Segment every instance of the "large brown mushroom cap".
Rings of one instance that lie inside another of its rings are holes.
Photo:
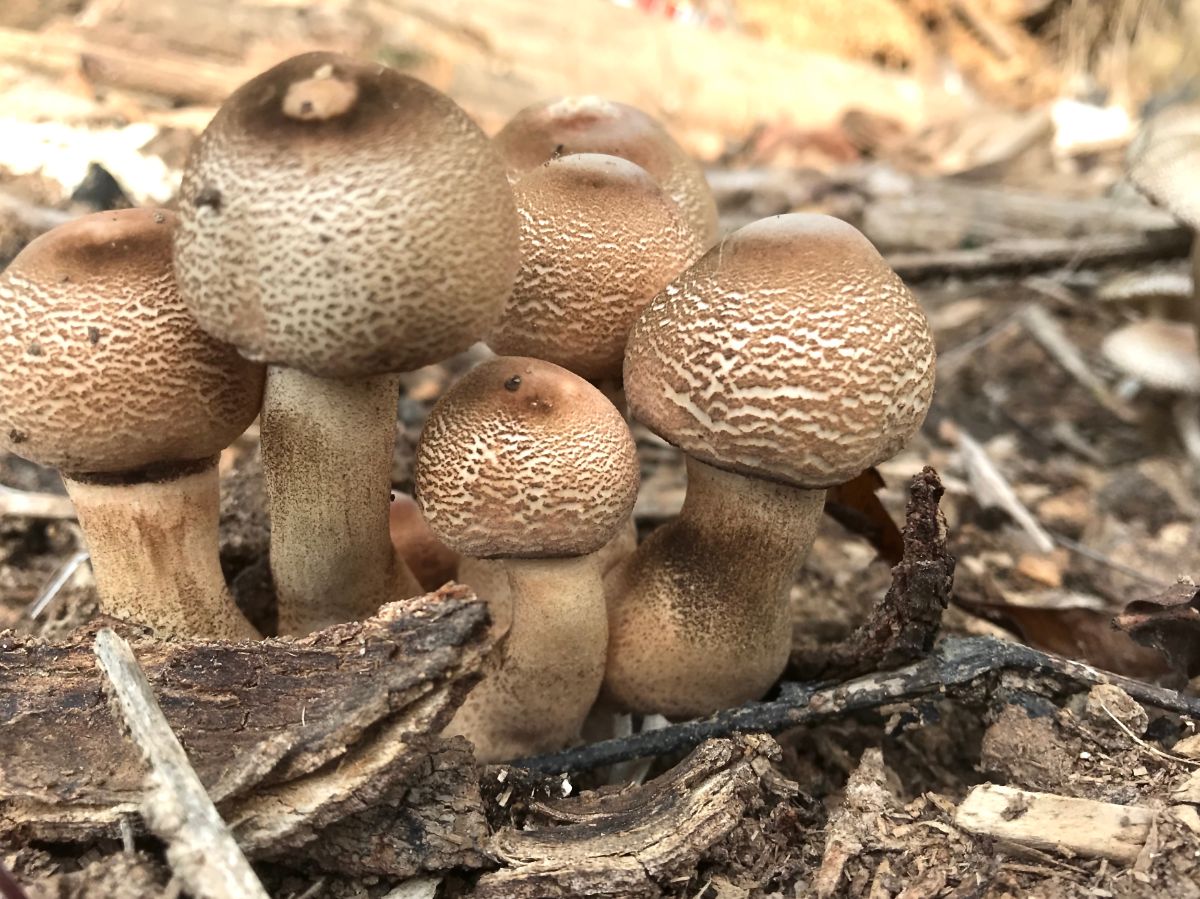
[[[436,404],[426,424],[417,449],[415,474],[416,494],[430,528],[445,544],[470,557],[564,557],[588,554],[601,548],[617,531],[633,509],[639,478],[635,445],[622,415],[596,388],[574,374],[551,363],[529,358],[501,357],[481,364],[453,385]]]
[[[700,240],[680,216],[679,209],[645,170],[626,159],[600,154],[579,154],[556,159],[530,172],[515,185],[514,194],[521,219],[522,266],[500,322],[487,339],[498,353],[536,357],[557,363],[588,379],[619,378],[628,333],[639,312],[660,290],[702,252]]]
[[[918,303],[862,234],[844,222],[822,215],[795,214],[774,217],[746,226],[709,251],[650,304],[632,330],[625,362],[625,393],[634,416],[692,456],[720,468],[813,489],[841,483],[898,451],[918,428],[928,409],[934,385],[934,346],[927,321]]]
[[[183,292],[202,325],[252,358],[328,377],[355,377],[414,369],[458,352],[481,338],[499,316],[519,263],[517,217],[499,154],[481,131],[453,101],[423,83],[383,67],[328,53],[307,53],[284,62],[247,83],[227,100],[195,145],[184,175],[176,261]]]
[[[1200,104],[1189,104],[1166,109],[1148,121],[1130,147],[1128,154],[1130,177],[1141,191],[1193,229],[1200,230]]]
[[[198,460],[213,456],[231,443],[252,421],[261,403],[264,371],[201,329],[180,298],[171,264],[171,240],[176,216],[164,210],[134,209],[93,214],[61,225],[30,243],[0,277],[0,438],[6,448],[23,457],[73,474],[129,472],[153,465]]]
[[[554,157],[582,153],[608,154],[630,160],[649,172],[683,211],[685,219],[706,247],[717,235],[717,209],[701,167],[655,119],[634,107],[593,96],[561,97],[533,105],[517,113],[493,139],[504,157],[512,182]]]

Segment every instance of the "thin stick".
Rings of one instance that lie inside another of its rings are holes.
[[[1186,228],[1171,228],[1136,233],[1093,235],[1077,238],[1033,238],[997,241],[979,249],[972,249],[889,254],[887,262],[905,281],[912,282],[949,277],[974,278],[995,275],[1018,275],[1064,268],[1074,269],[1185,257],[1190,252],[1191,234]]]
[[[26,609],[26,614],[29,619],[36,620],[57,596],[84,562],[88,561],[89,553],[85,550],[80,550],[75,552],[62,563],[39,594]]]
[[[26,491],[0,485],[0,515],[25,517],[54,520],[68,520],[76,518],[76,512],[73,504],[67,496],[50,493]]]
[[[149,828],[167,844],[167,859],[189,893],[199,899],[268,899],[268,895],[209,798],[179,742],[162,713],[151,688],[128,643],[110,629],[104,628],[95,635],[94,651],[129,730],[129,734],[149,764],[148,788],[141,809]]]
[[[898,669],[874,673],[839,684],[782,684],[780,698],[771,702],[753,703],[706,718],[675,724],[661,730],[641,733],[515,762],[513,766],[546,773],[585,771],[631,759],[690,750],[704,741],[736,733],[773,733],[929,695],[938,695],[972,684],[976,679],[1008,670],[1032,672],[1062,683],[1063,689],[1074,691],[1099,684],[1116,684],[1138,702],[1181,715],[1200,716],[1200,699],[1108,672],[1019,644],[990,637],[946,638],[929,657]]]

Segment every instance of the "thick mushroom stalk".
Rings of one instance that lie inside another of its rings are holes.
[[[257,636],[230,598],[219,563],[217,455],[251,423],[260,408],[264,371],[201,330],[179,296],[170,260],[175,215],[162,210],[125,210],[84,217],[50,231],[27,246],[0,279],[0,430],[6,447],[27,459],[62,470],[90,551],[102,612],[148,625],[162,636],[238,639]]]
[[[424,592],[393,544],[389,529],[391,473],[400,377],[387,375],[348,381],[315,377],[294,369],[272,366],[269,370],[261,426],[263,464],[271,517],[271,567],[278,600],[280,633],[305,633],[348,620],[370,617],[383,603]],[[341,598],[334,602],[312,602],[319,597]]]
[[[787,599],[791,585],[814,540],[826,497],[824,489],[805,489],[725,471],[689,458],[687,497],[678,518],[654,531],[636,552],[617,565],[605,578],[605,590],[613,598],[609,661],[605,679],[605,698],[616,707],[682,719],[761,697],[779,677],[791,650],[792,632]],[[712,560],[726,558],[735,545],[742,561],[711,565]],[[676,605],[676,598],[695,605]]]
[[[594,96],[573,96],[541,102],[519,111],[494,138],[508,168],[510,180],[516,182],[551,159],[577,154],[604,154],[629,160],[649,172],[678,206],[690,228],[705,249],[715,240],[718,232],[717,207],[701,167],[670,135],[658,121],[635,107]]]
[[[494,761],[560,748],[576,739],[602,684],[609,633],[598,552],[623,526],[636,498],[638,471],[635,446],[623,417],[594,387],[568,371],[540,360],[502,357],[480,365],[452,387],[434,406],[419,443],[414,477],[419,502],[431,530],[447,545],[471,558],[497,560],[507,578],[506,602],[495,611],[502,638],[481,683],[469,694],[447,731],[473,740],[479,760]]]
[[[234,640],[258,638],[257,632],[235,606],[226,585],[216,549],[219,508],[219,489],[216,459],[210,459],[149,480],[127,481],[119,476],[63,477],[85,535],[96,584],[105,612],[148,626],[160,634]]]
[[[620,710],[680,718],[701,715],[763,694],[783,671],[791,636],[787,601],[792,578],[811,545],[826,488],[844,482],[897,452],[918,428],[930,404],[934,377],[934,349],[928,325],[919,305],[867,240],[849,225],[821,215],[785,215],[748,225],[711,250],[653,300],[633,327],[625,360],[625,387],[633,415],[688,455],[689,484],[683,514],[652,536],[608,578],[611,643],[604,695]]]
[[[224,104],[193,148],[184,175],[175,261],[185,299],[205,329],[236,346],[244,356],[270,364],[262,421],[263,457],[272,520],[271,567],[279,592],[280,631],[295,634],[370,614],[381,604],[420,589],[388,537],[388,505],[398,389],[393,375],[439,361],[476,343],[499,317],[519,264],[518,223],[503,165],[490,141],[450,99],[426,85],[387,68],[328,53],[309,53],[287,60],[244,85]]]

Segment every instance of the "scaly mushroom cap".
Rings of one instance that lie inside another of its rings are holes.
[[[1200,230],[1200,103],[1166,109],[1148,121],[1131,145],[1128,154],[1130,178],[1141,191],[1193,229]]]
[[[1153,389],[1183,394],[1200,394],[1200,356],[1197,351],[1197,338],[1195,329],[1191,324],[1157,319],[1147,319],[1123,327],[1109,334],[1102,343],[1101,350],[1106,359],[1124,374]]]
[[[184,295],[202,325],[249,357],[327,377],[356,377],[415,369],[460,351],[481,338],[500,315],[519,263],[517,218],[499,154],[475,124],[448,98],[424,84],[381,65],[362,63],[331,53],[307,53],[284,62],[247,83],[229,98],[197,141],[184,173],[175,261]]]
[[[719,468],[813,489],[840,484],[898,451],[919,427],[930,404],[934,382],[934,348],[928,323],[917,301],[862,234],[844,222],[823,215],[791,214],[749,224],[713,248],[650,303],[631,331],[624,372],[626,394],[633,416],[690,455]]]
[[[530,356],[557,363],[587,379],[620,378],[626,340],[634,320],[649,301],[704,250],[697,236],[682,219],[678,208],[644,169],[622,158],[597,154],[579,154],[556,159],[530,172],[515,185],[514,194],[521,220],[522,266],[501,320],[487,341],[500,354]]]
[[[0,436],[6,449],[30,460],[74,474],[133,472],[149,466],[206,459],[226,447],[251,423],[261,405],[264,371],[200,329],[179,295],[171,263],[171,235],[177,218],[166,210],[130,209],[94,214],[60,225],[31,242],[0,277]]]
[[[633,509],[639,478],[634,442],[620,412],[594,387],[574,374],[551,363],[529,358],[500,357],[479,365],[450,388],[436,404],[425,425],[416,453],[415,480],[417,500],[434,535],[454,549],[470,557],[566,557],[588,554],[601,548],[617,531]]]
[[[494,138],[505,160],[512,182],[554,157],[582,153],[608,154],[630,160],[650,173],[684,212],[684,217],[706,248],[715,239],[717,232],[717,208],[701,167],[654,118],[633,107],[594,96],[562,97],[533,105],[517,113]]]

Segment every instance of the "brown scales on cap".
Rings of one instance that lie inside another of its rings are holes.
[[[688,493],[679,518],[656,531],[606,578],[611,636],[605,688],[608,701],[624,710],[680,717],[698,716],[763,695],[783,671],[792,639],[787,597],[796,571],[810,548],[824,503],[824,488],[850,479],[896,452],[918,428],[930,403],[934,378],[934,349],[927,322],[918,304],[865,238],[848,225],[823,216],[788,215],[751,224],[720,244],[657,296],[634,326],[625,361],[625,386],[633,415],[688,454]]]
[[[932,396],[934,377],[933,341],[922,309],[868,241],[851,226],[826,216],[795,214],[754,222],[723,241],[654,300],[633,327],[625,363],[626,393],[634,416],[693,457],[726,469],[811,488],[840,484],[898,451],[921,424]]]
[[[497,319],[518,263],[515,212],[497,152],[454,102],[426,85],[387,68],[328,53],[311,53],[292,58],[248,82],[230,97],[195,144],[182,184],[177,266],[188,303],[208,331],[236,345],[248,357],[329,377],[355,377],[416,369],[467,348]]]
[[[614,535],[636,500],[638,469],[634,444],[621,414],[591,384],[553,364],[534,359],[501,357],[476,367],[440,399],[426,422],[417,451],[417,496],[430,527],[443,542],[466,555],[481,558],[508,557],[566,557],[596,552]]]
[[[641,309],[672,279],[702,252],[699,239],[680,217],[678,208],[644,169],[624,159],[596,154],[581,154],[555,159],[527,174],[515,185],[514,194],[521,218],[522,267],[500,323],[487,338],[490,345],[499,353],[531,356],[552,361],[590,380],[619,378],[628,331]]]
[[[415,475],[418,499],[432,531],[445,543],[468,556],[503,559],[511,599],[495,612],[499,627],[506,629],[500,648],[490,658],[484,680],[472,691],[447,730],[471,738],[481,761],[496,761],[559,748],[576,739],[603,680],[607,641],[607,621],[598,552],[628,520],[637,493],[638,469],[634,443],[622,416],[592,385],[556,365],[529,358],[501,358],[482,364],[453,386],[433,409],[418,446]]]
[[[707,247],[717,236],[717,209],[701,168],[652,117],[633,107],[592,96],[558,98],[530,106],[518,113],[493,139],[504,156],[513,182],[554,157],[583,153],[607,154],[627,159],[649,172],[683,211],[684,217],[702,244]]]
[[[56,228],[33,241],[0,277],[0,437],[15,454],[73,474],[133,471],[147,466],[206,459],[230,444],[254,418],[261,400],[262,370],[202,331],[181,301],[171,269],[171,235],[176,216],[164,210],[135,209],[87,216]]]
[[[226,591],[217,553],[218,486],[215,456],[249,425],[260,407],[264,371],[202,331],[179,297],[171,265],[171,236],[176,217],[163,210],[126,210],[93,215],[62,225],[28,245],[0,278],[0,426],[5,447],[22,456],[62,470],[87,540],[103,611],[153,627],[160,635],[237,638],[256,636]]]

